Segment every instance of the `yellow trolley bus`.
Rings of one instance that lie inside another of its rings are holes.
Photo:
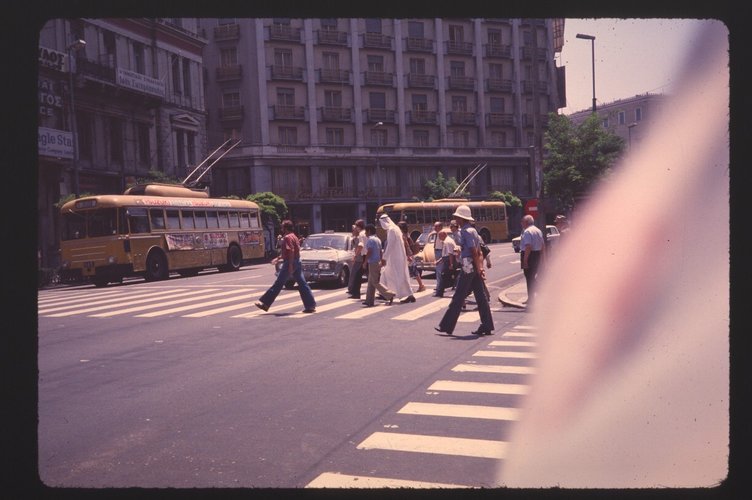
[[[141,275],[148,281],[167,279],[173,270],[183,276],[195,275],[203,269],[216,267],[221,271],[234,271],[239,269],[245,261],[263,257],[265,253],[259,206],[251,201],[209,198],[206,192],[179,185],[145,184],[130,188],[122,195],[98,195],[79,198],[68,202],[61,207],[62,229],[61,242],[62,280],[68,282],[89,279],[99,288],[111,282],[122,281],[123,277]]]
[[[396,222],[403,221],[407,222],[409,235],[415,240],[423,233],[431,231],[434,222],[441,221],[447,226],[458,205],[468,205],[476,222],[476,229],[486,243],[508,241],[508,223],[505,203],[501,201],[470,201],[466,199],[454,198],[449,198],[427,202],[402,202],[386,204],[379,207],[376,214],[377,219],[385,212]],[[383,230],[378,228],[377,233],[383,239]]]

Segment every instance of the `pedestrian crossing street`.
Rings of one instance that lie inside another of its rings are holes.
[[[435,417],[466,420],[471,426],[473,421],[483,420],[497,422],[501,425],[512,425],[521,418],[521,410],[515,407],[457,403],[457,393],[468,399],[479,393],[489,395],[488,400],[493,401],[495,395],[510,395],[523,396],[528,393],[529,385],[485,381],[481,382],[462,380],[464,373],[532,375],[536,372],[534,366],[522,366],[518,364],[520,359],[535,359],[536,334],[533,326],[517,325],[482,348],[471,355],[471,359],[465,360],[451,369],[453,375],[444,380],[436,380],[426,388],[424,401],[409,401],[395,413],[415,418],[411,426],[418,429],[424,428],[422,418]],[[466,459],[486,459],[501,462],[506,456],[508,445],[506,441],[454,435],[430,435],[402,432],[387,429],[375,431],[355,446],[357,452],[368,453],[380,452],[379,458],[374,457],[374,461],[386,462],[383,453],[412,453],[418,456],[439,455],[453,458],[457,470],[462,468],[456,461]],[[440,477],[385,477],[377,475],[349,474],[347,470],[323,472],[307,484],[305,488],[472,488],[497,486],[493,477],[485,485],[460,484],[442,481]],[[454,434],[468,426],[446,425],[440,427],[454,430]],[[399,457],[390,455],[390,461],[399,461]],[[510,348],[520,348],[526,351],[509,351]],[[521,406],[522,399],[516,399],[517,406]],[[448,394],[452,395],[452,402],[447,402]],[[371,470],[378,469],[375,463]]]
[[[38,295],[38,316],[54,318],[81,316],[96,318],[107,318],[121,316],[140,318],[170,317],[199,318],[218,316],[240,319],[248,319],[269,315],[293,320],[311,316],[302,313],[302,304],[297,290],[283,290],[267,313],[253,306],[268,286],[222,286],[181,287],[141,287],[137,289],[126,287],[108,290],[95,289],[77,290],[53,290],[41,291]],[[376,317],[398,321],[411,321],[431,315],[447,307],[451,297],[433,297],[430,289],[414,293],[417,302],[409,304],[398,304],[396,300],[390,307],[377,299],[376,306],[369,308],[363,307],[360,300],[352,299],[346,296],[346,289],[315,290],[314,294],[317,304],[317,313],[332,312],[334,319],[359,319],[367,317]],[[459,322],[478,322],[478,313],[471,312],[460,316]]]

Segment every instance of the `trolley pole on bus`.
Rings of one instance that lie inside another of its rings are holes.
[[[70,103],[70,118],[71,134],[73,146],[73,161],[72,184],[75,197],[78,198],[80,194],[79,183],[79,151],[77,135],[77,128],[75,108],[75,96],[72,57],[73,52],[85,47],[86,43],[84,39],[77,39],[66,47],[68,62]]]

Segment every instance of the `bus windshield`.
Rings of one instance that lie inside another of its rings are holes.
[[[68,240],[79,239],[90,237],[107,236],[117,234],[117,211],[113,208],[108,208],[104,209],[79,211],[72,211],[62,216],[62,240]]]

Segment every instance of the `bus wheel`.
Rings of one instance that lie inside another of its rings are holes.
[[[485,244],[490,244],[491,242],[491,236],[489,231],[485,228],[484,228],[480,230],[479,234],[483,240]]]
[[[146,267],[144,274],[146,281],[155,281],[167,279],[169,275],[167,263],[165,256],[160,251],[153,251],[147,256]]]
[[[242,255],[241,251],[239,247],[235,245],[231,245],[228,249],[227,256],[227,265],[221,266],[220,271],[237,271],[241,267],[242,261]]]
[[[109,282],[110,281],[106,278],[100,277],[96,277],[92,279],[94,284],[97,288],[105,287]]]

